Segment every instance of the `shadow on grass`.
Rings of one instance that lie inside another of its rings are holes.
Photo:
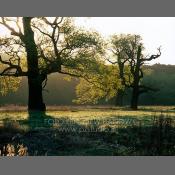
[[[91,120],[84,124],[81,124],[76,121],[66,117],[61,117],[56,120],[53,116],[49,116],[44,113],[30,113],[28,120],[16,122],[8,121],[4,121],[3,125],[0,129],[0,150],[5,145],[9,143],[15,145],[23,143],[24,145],[28,147],[29,155],[46,155],[50,156],[57,155],[83,155],[96,156],[139,155],[175,155],[175,135],[174,120],[171,118],[160,116],[153,119],[151,125],[146,125],[142,122],[137,122],[123,126],[117,125],[113,126],[113,124],[103,122],[99,120]]]

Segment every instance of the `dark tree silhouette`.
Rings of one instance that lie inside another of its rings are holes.
[[[131,56],[133,55],[132,53],[128,53],[130,58],[128,61],[129,61],[129,65],[132,78],[133,78],[132,83],[130,83],[130,87],[132,88],[131,108],[135,110],[137,110],[138,104],[139,95],[141,95],[143,93],[150,91],[155,91],[159,90],[145,85],[142,85],[141,82],[142,77],[143,79],[144,74],[142,68],[145,62],[153,60],[157,58],[161,55],[160,48],[158,49],[159,53],[155,55],[151,55],[151,56],[145,58],[142,54],[142,45],[139,45],[137,51],[136,57]]]
[[[113,35],[111,40],[112,46],[110,50],[113,54],[113,58],[107,59],[111,64],[118,66],[119,70],[120,79],[123,87],[124,85],[124,89],[128,88],[132,88],[131,108],[135,110],[137,109],[138,103],[138,99],[140,94],[150,91],[154,91],[157,90],[157,89],[143,85],[142,86],[141,81],[144,75],[142,68],[142,67],[145,63],[145,62],[153,60],[157,58],[161,55],[160,48],[158,49],[159,53],[155,55],[147,56],[145,57],[143,53],[142,52],[144,48],[142,43],[141,42],[141,37],[138,35],[133,35],[127,34],[129,35],[125,35],[121,34],[123,35]],[[118,91],[116,101],[117,101],[117,105],[122,105],[124,90],[123,91],[122,89]]]
[[[0,43],[0,47],[2,54],[0,58],[0,64],[4,67],[0,69],[0,76],[19,77],[24,76],[28,76],[28,87],[29,91],[28,104],[28,110],[46,111],[46,107],[43,101],[42,90],[46,85],[47,79],[47,75],[53,73],[60,73],[75,76],[82,76],[82,73],[87,66],[87,61],[89,65],[93,59],[92,54],[93,56],[100,50],[99,37],[97,33],[93,32],[87,32],[80,29],[76,29],[72,22],[72,19],[70,18],[63,19],[62,17],[49,18],[43,17],[39,18],[35,17],[22,17],[12,18],[2,17],[0,23],[7,29],[12,33],[10,37],[1,38]]]

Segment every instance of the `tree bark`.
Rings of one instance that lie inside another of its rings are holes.
[[[22,39],[25,45],[27,56],[28,75],[28,87],[29,91],[28,98],[28,109],[29,111],[33,110],[38,111],[45,111],[46,109],[44,102],[43,104],[42,87],[42,82],[43,80],[39,72],[38,57],[38,53],[36,44],[34,38],[34,32],[32,31],[31,24],[31,17],[24,17],[23,20],[24,34],[23,39]]]
[[[140,88],[137,87],[133,88],[133,90],[131,100],[131,109],[136,110],[138,109],[138,105],[139,93],[139,89]]]
[[[141,55],[141,46],[138,47],[136,62],[133,70],[130,71],[132,72],[134,77],[133,88],[131,102],[131,109],[136,110],[138,109],[138,99],[140,94],[139,90],[140,91],[139,85],[140,79],[141,78],[140,75],[139,71],[140,73],[141,63],[141,59],[140,61]]]
[[[42,84],[38,82],[38,80],[34,78],[30,77],[28,77],[28,85],[29,89],[28,102],[28,110],[31,111],[46,111],[46,107],[43,101],[42,90]]]

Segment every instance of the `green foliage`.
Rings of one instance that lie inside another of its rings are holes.
[[[76,93],[78,98],[75,102],[80,103],[91,103],[89,102],[96,103],[102,99],[108,100],[116,96],[119,89],[123,89],[124,92],[128,88],[135,88],[136,84],[135,83],[136,81],[139,89],[139,85],[143,84],[143,80],[144,75],[143,70],[143,66],[146,60],[144,57],[143,52],[144,48],[141,36],[139,35],[123,34],[115,35],[111,36],[111,39],[108,44],[103,44],[103,47],[108,49],[110,52],[103,53],[104,58],[111,64],[109,65],[103,63],[98,66],[102,68],[102,71],[94,72],[93,76],[89,77],[84,80],[81,80],[79,84],[76,89]],[[151,69],[146,71],[147,76],[151,75]],[[141,92],[146,92],[148,91],[143,91],[143,88]],[[138,95],[141,90],[138,90]],[[138,55],[139,52],[139,57]]]
[[[111,65],[109,66],[110,65],[107,66],[103,64],[99,64],[98,71],[96,73],[88,75],[89,76],[85,78],[80,80],[80,82],[77,86],[76,88],[77,100],[75,100],[73,101],[79,104],[91,103],[95,104],[98,103],[99,100],[104,99],[107,101],[115,96],[116,96],[118,89],[122,89],[123,88],[119,77],[119,73],[117,68]]]
[[[159,91],[155,92],[149,92],[144,94],[140,96],[139,100],[139,104],[142,105],[175,105],[175,93],[174,89],[175,85],[175,66],[171,65],[164,65],[156,64],[154,65],[144,66],[143,68],[145,76],[144,77],[142,81],[144,81],[142,83],[148,86],[159,89]],[[76,99],[75,88],[79,81],[77,78],[71,78],[71,82],[65,81],[63,79],[64,75],[59,74],[53,74],[48,77],[48,80],[47,89],[49,93],[44,93],[44,97],[47,104],[50,105],[72,105],[72,99]],[[26,87],[27,83],[26,79],[23,79],[19,89],[16,93],[12,93],[7,96],[1,96],[0,105],[9,104],[19,104],[26,105],[27,91]],[[127,91],[124,97],[124,105],[129,105],[131,92]],[[105,104],[114,104],[115,100],[116,99],[112,99]],[[104,104],[105,100],[99,100],[99,104]],[[15,100],[18,99],[18,101]],[[24,95],[19,95],[22,94]]]
[[[111,36],[111,40],[109,42],[108,47],[111,48],[112,52],[112,56],[114,57],[114,60],[118,62],[118,64],[123,61],[136,57],[137,52],[138,48],[138,46],[142,45],[142,50],[144,50],[144,49],[141,36],[140,35],[126,34],[121,34],[119,35],[115,34]]]
[[[38,61],[39,65],[38,68],[40,74],[44,75],[53,73],[57,72],[62,73],[69,74],[73,76],[85,76],[90,72],[97,68],[96,63],[99,59],[103,53],[103,40],[97,32],[93,31],[87,31],[81,28],[75,26],[73,18],[66,17],[62,19],[57,17],[53,18],[54,17],[32,17],[31,20],[31,26],[35,36],[36,48],[38,52]],[[3,58],[1,61],[1,65],[6,65],[5,69],[2,69],[2,73],[6,72],[6,76],[13,76],[17,77],[24,76],[28,76],[27,73],[29,60],[27,60],[25,37],[23,18],[22,17],[10,18],[5,18],[1,18],[2,23],[1,24],[8,28],[12,35],[8,37],[1,38],[0,43],[0,51],[2,52]],[[1,83],[1,88],[3,93],[7,93],[7,89],[12,90],[16,90],[18,83],[15,78],[6,78],[11,80],[11,86],[3,77]],[[16,25],[16,28],[10,24]]]
[[[137,57],[138,48],[141,46],[143,52],[144,48],[143,43],[142,44],[142,39],[140,35],[128,34],[124,34],[116,35],[116,34],[111,36],[111,40],[109,42],[109,46],[108,46],[112,52],[111,58],[112,63],[119,67],[121,80],[122,79],[126,81],[125,82],[126,85],[128,86],[133,83],[133,72],[135,68],[137,60],[136,61]],[[143,54],[141,57],[142,58]],[[126,80],[124,79],[128,79]]]
[[[21,80],[21,78],[9,77],[4,77],[0,76],[0,93],[1,95],[5,95],[9,92],[16,92],[18,90]]]
[[[131,68],[129,64],[130,55],[131,56],[135,57],[136,56],[138,47],[141,43],[141,37],[138,35],[133,35],[127,34],[129,35],[120,34],[122,35],[113,35],[109,44],[107,44],[103,43],[103,48],[108,48],[112,51],[112,55],[110,55],[110,53],[105,52],[107,53],[102,52],[105,57],[111,57],[110,59],[106,59],[113,65],[106,64],[101,61],[100,64],[96,63],[96,68],[94,67],[95,72],[93,72],[93,75],[89,76],[83,80],[81,80],[79,85],[76,88],[77,100],[74,100],[74,102],[82,104],[89,103],[93,103],[93,104],[97,103],[102,99],[107,101],[111,99],[116,96],[119,89],[123,89],[123,90],[133,82],[133,76],[131,73]],[[103,59],[97,57],[99,61]],[[90,67],[88,64],[88,68]]]
[[[55,36],[54,40],[57,42],[56,45],[57,49],[55,50],[52,40],[48,35],[52,36],[53,29],[49,28],[49,27],[41,18],[37,18],[33,19],[32,25],[34,26],[34,30],[36,34],[36,42],[38,47],[38,51],[40,54],[40,69],[49,69],[50,63],[58,66],[60,58],[63,72],[73,73],[80,75],[84,70],[84,69],[88,67],[91,62],[94,63],[99,56],[103,54],[104,50],[103,49],[103,41],[100,35],[95,31],[86,31],[85,29],[75,26],[73,18],[67,18],[65,17],[59,25],[59,29],[55,30]],[[42,31],[42,32],[38,31],[37,28]],[[43,55],[46,57],[44,59]]]
[[[111,36],[111,42],[116,49],[120,49],[121,52],[124,48],[125,49],[131,50],[131,47],[135,46],[136,47],[140,44],[142,44],[142,39],[140,35],[128,34],[115,34]],[[124,44],[127,47],[123,48]]]

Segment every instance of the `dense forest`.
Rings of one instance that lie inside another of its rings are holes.
[[[139,99],[139,105],[175,105],[175,88],[174,90],[175,82],[175,65],[168,65],[156,64],[154,65],[147,65],[144,67],[145,71],[145,76],[143,80],[144,83],[158,89],[156,92],[150,92],[142,94]],[[52,74],[49,78],[48,83],[44,92],[44,98],[47,105],[75,105],[72,100],[76,99],[75,89],[79,82],[78,78],[72,78],[71,80],[67,80],[65,75],[57,74]],[[27,105],[27,81],[24,77],[19,88],[16,92],[10,92],[6,95],[1,97],[0,104],[3,105],[8,104]],[[128,89],[124,97],[124,104],[129,105],[130,101],[131,95],[130,89]],[[102,100],[97,104],[115,104],[115,98],[108,101]]]

